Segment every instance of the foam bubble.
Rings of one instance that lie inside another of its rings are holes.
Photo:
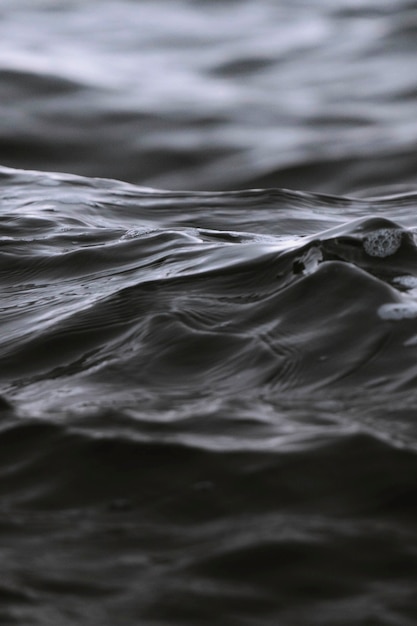
[[[411,302],[409,303],[388,303],[380,306],[378,310],[378,314],[381,319],[388,320],[394,320],[411,319],[417,317],[417,302]]]
[[[394,254],[399,248],[401,244],[402,232],[400,229],[379,229],[365,236],[363,240],[363,246],[366,253],[370,256],[383,258]]]
[[[415,289],[417,286],[417,277],[416,277],[412,275],[405,275],[403,276],[399,276],[393,279],[393,282],[407,288],[410,288]]]

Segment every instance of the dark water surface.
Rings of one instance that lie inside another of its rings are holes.
[[[325,196],[280,190],[203,193],[153,191],[114,181],[1,169],[0,275],[1,319],[0,388],[5,399],[1,414],[1,590],[3,624],[64,624],[412,624],[417,611],[416,442],[417,249],[415,243],[417,194],[410,193],[370,200]]]
[[[0,0],[0,293],[0,625],[15,626],[213,626],[414,626],[417,622],[417,156],[417,4],[404,0],[226,1]]]

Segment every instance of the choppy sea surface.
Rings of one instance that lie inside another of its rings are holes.
[[[417,186],[415,145],[417,137],[417,5],[411,1],[300,1],[104,1],[0,0],[0,308],[0,624],[19,626],[209,625],[232,626],[415,626],[417,615]]]

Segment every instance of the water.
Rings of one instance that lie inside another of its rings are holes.
[[[415,160],[416,119],[415,38],[417,7],[410,2],[226,2],[13,2],[0,1],[0,160],[0,559],[0,623],[27,626],[97,624],[341,626],[362,625],[414,626],[417,613],[416,455],[417,235]]]
[[[0,5],[0,75],[1,81],[0,162],[7,166],[70,172],[90,176],[110,177],[167,189],[215,190],[260,187],[284,187],[340,194],[383,184],[415,184],[417,125],[416,115],[417,81],[415,74],[417,5],[409,0],[296,0],[289,2],[270,0],[201,1],[125,0],[1,0]]]

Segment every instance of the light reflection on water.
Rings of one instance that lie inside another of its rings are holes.
[[[417,138],[415,60],[416,44],[410,30],[416,18],[415,10],[402,0],[393,3],[340,1],[336,5],[323,0],[312,2],[225,2],[114,2],[20,2],[2,3],[0,27],[0,94],[4,106],[0,129],[0,161],[7,165],[119,178],[165,188],[222,189],[275,186],[309,189],[335,193],[382,184],[415,184],[414,144]]]

